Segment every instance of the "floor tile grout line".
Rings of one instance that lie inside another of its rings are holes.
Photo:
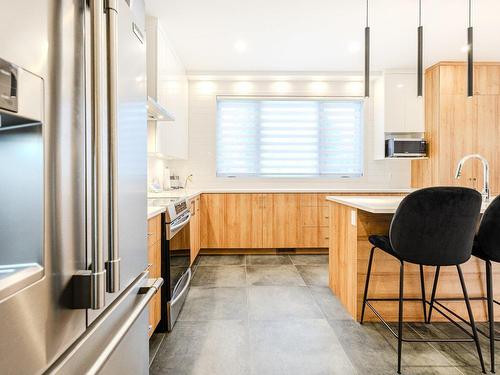
[[[444,358],[450,365],[452,367],[456,369],[461,373],[462,373],[455,364],[454,364],[438,349],[432,344],[434,343],[425,343],[427,344],[431,347],[437,352],[438,352],[440,356]],[[407,327],[408,327],[416,334],[421,338],[426,338],[421,334],[414,328],[412,324],[408,324],[412,322],[408,322]]]

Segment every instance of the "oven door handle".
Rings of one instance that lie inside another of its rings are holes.
[[[170,228],[170,232],[173,234],[179,230],[185,225],[190,222],[191,216],[192,216],[190,211],[185,219],[179,223],[175,225],[171,225]]]

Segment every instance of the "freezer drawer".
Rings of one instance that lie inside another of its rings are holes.
[[[148,314],[147,305],[160,288],[163,282],[161,278],[152,280],[147,278],[150,272],[146,270],[140,274],[138,278],[114,300],[88,328],[86,332],[69,348],[47,372],[47,374],[119,374],[123,375],[130,374],[147,374],[149,353],[147,329],[148,323]]]

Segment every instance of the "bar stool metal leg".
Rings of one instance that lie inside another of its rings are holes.
[[[491,261],[487,260],[486,263],[486,273],[487,295],[488,316],[489,324],[489,332],[490,348],[491,368],[491,372],[495,374],[495,333],[494,322],[495,324],[493,301],[493,291],[492,268]]]
[[[435,298],[438,282],[439,275],[440,271],[440,266],[437,266],[436,269],[431,296],[429,311],[427,318],[427,323],[430,323],[431,319],[432,312]]]
[[[420,276],[421,286],[422,300],[423,310],[424,322],[425,322],[427,321],[426,306],[425,284],[424,279],[423,265],[420,265]]]
[[[371,272],[373,258],[375,247],[372,247],[370,254],[369,260],[367,273],[366,277],[364,294],[362,308],[360,323],[361,324],[363,324],[365,310],[369,283]]]
[[[405,262],[401,261],[400,272],[400,279],[399,302],[398,326],[398,371],[397,369],[398,374],[401,374],[402,347],[403,335],[403,311],[404,289],[404,263]]]
[[[456,265],[457,268],[464,297],[469,317],[469,319],[473,335],[474,341],[475,342],[479,358],[483,374],[486,373],[484,362],[482,354],[478,336],[476,327],[470,303],[469,298],[464,279],[462,271],[460,265]]]

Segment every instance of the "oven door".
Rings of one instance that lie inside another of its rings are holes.
[[[164,256],[165,276],[166,283],[162,300],[162,320],[159,327],[159,331],[171,331],[180,312],[187,294],[191,280],[190,259],[190,220],[191,216],[189,212],[179,220],[170,224],[166,224],[166,236]]]

